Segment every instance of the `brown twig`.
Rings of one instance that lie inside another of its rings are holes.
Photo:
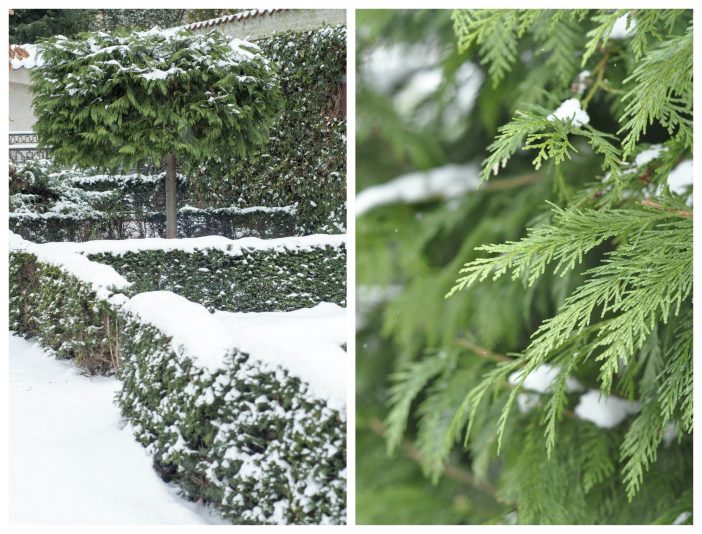
[[[464,483],[473,487],[497,500],[496,494],[497,489],[494,485],[487,481],[476,481],[474,476],[468,471],[459,467],[448,464],[444,466],[443,474],[449,478]],[[423,455],[416,447],[406,440],[403,440],[399,446],[405,455],[420,464],[423,462]],[[373,432],[384,438],[387,432],[387,428],[383,422],[376,418],[372,418],[369,422],[368,426]]]
[[[642,206],[654,208],[658,209],[662,209],[682,217],[689,218],[693,218],[693,212],[690,210],[680,210],[672,208],[666,208],[660,204],[656,202],[649,199],[645,199],[640,202]]]
[[[485,185],[482,189],[484,191],[495,191],[513,188],[537,182],[543,178],[542,173],[531,173],[510,178],[498,180],[492,180]]]
[[[499,354],[480,346],[465,338],[459,338],[454,340],[454,344],[461,346],[468,349],[474,353],[479,357],[499,362],[507,361],[511,361],[514,359],[505,355]]]

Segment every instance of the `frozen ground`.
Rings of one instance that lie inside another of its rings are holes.
[[[12,523],[157,524],[207,524],[221,522],[203,507],[186,501],[177,495],[176,489],[164,483],[152,468],[150,459],[133,437],[129,428],[121,427],[119,410],[112,402],[120,383],[114,378],[82,376],[72,362],[57,360],[35,344],[11,334],[9,355],[10,365],[10,519]]]

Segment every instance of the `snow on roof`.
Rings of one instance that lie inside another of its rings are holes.
[[[480,185],[479,168],[474,164],[459,165],[454,163],[432,169],[406,174],[385,183],[365,189],[356,196],[355,208],[357,216],[365,213],[378,206],[398,202],[405,202],[412,203],[426,201],[435,198],[448,198],[455,197],[476,189]]]
[[[261,17],[267,15],[271,15],[277,12],[286,11],[285,9],[252,9],[237,13],[203,21],[192,23],[182,27],[188,30],[194,30],[239,22],[243,20],[251,19],[257,17]]]
[[[28,56],[24,58],[12,58],[10,62],[12,69],[15,70],[22,68],[30,69],[39,64],[41,64],[41,58],[37,50],[37,45],[33,44],[20,44],[22,45],[15,45],[24,50],[28,53]]]

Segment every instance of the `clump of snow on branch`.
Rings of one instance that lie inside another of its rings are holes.
[[[607,37],[608,39],[619,40],[626,39],[632,36],[636,33],[636,20],[628,14],[625,14],[617,19]]]
[[[544,363],[539,366],[526,376],[522,385],[523,388],[540,393],[547,393],[552,387],[561,371],[560,366]],[[569,377],[566,381],[566,391],[571,392],[584,390],[583,386],[575,378]],[[523,371],[516,371],[508,376],[508,382],[513,386],[518,385],[522,379]]]
[[[638,402],[618,398],[618,397],[606,395],[598,390],[590,390],[579,398],[579,402],[575,409],[575,414],[582,419],[593,422],[597,426],[601,428],[614,428],[622,422],[630,415],[634,414],[639,411],[640,406]]]
[[[552,113],[547,116],[547,120],[552,121],[557,120],[570,121],[574,127],[579,127],[587,124],[591,121],[589,115],[581,107],[580,101],[576,98],[572,98],[562,102],[560,106]]]

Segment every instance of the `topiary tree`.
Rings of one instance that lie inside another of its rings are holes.
[[[204,35],[196,35],[183,30],[161,30],[157,28],[145,32],[83,34],[75,41],[60,36],[39,45],[43,62],[31,72],[39,146],[48,150],[54,161],[85,167],[96,167],[113,171],[147,164],[166,165],[166,196],[167,238],[176,238],[176,155],[181,160],[180,168],[186,172],[206,160],[225,162],[244,155],[254,146],[267,142],[269,129],[280,113],[281,101],[275,65],[266,59],[255,45],[214,31]]]

